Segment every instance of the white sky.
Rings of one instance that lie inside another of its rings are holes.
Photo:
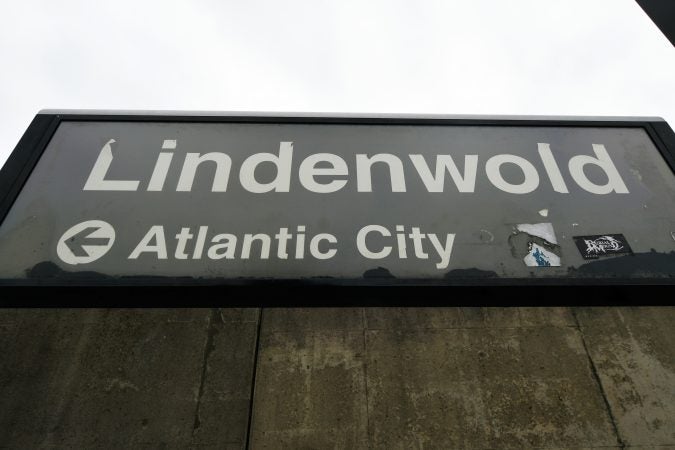
[[[661,116],[675,126],[675,50],[634,0],[584,0],[330,1],[73,1],[21,1],[4,2],[0,16],[0,164],[4,163],[34,115],[42,108],[145,109],[247,111],[417,113],[458,114],[635,115]]]

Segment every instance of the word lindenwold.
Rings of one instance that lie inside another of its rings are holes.
[[[135,260],[142,256],[165,260],[169,259],[171,253],[175,260],[198,260],[204,258],[213,260],[258,258],[264,260],[275,257],[282,260],[312,257],[319,260],[332,259],[338,252],[338,239],[332,234],[323,232],[308,237],[305,225],[298,225],[295,230],[283,227],[275,234],[258,233],[254,234],[247,233],[240,239],[234,234],[225,233],[213,234],[206,225],[195,229],[183,227],[175,237],[167,234],[163,225],[153,225],[130,254],[128,259]],[[456,234],[447,234],[443,237],[433,233],[423,233],[419,227],[411,227],[407,230],[403,225],[393,226],[393,232],[388,228],[381,225],[366,225],[357,232],[355,243],[358,251],[365,259],[382,259],[391,255],[403,259],[411,258],[426,259],[433,261],[438,269],[448,268]],[[171,241],[175,241],[172,249]]]
[[[239,182],[244,189],[252,193],[289,192],[293,165],[293,142],[280,142],[278,153],[255,153],[246,158],[239,169]],[[629,193],[627,188],[603,144],[592,144],[593,155],[578,155],[571,157],[567,165],[570,176],[579,187],[592,194]],[[463,172],[459,169],[452,156],[445,154],[436,155],[435,166],[431,166],[422,154],[409,154],[409,159],[428,192],[444,192],[446,170],[460,193],[474,193],[479,157],[474,154],[464,155]],[[492,185],[505,192],[513,194],[527,194],[539,188],[540,176],[534,165],[523,157],[511,154],[498,154],[487,159],[484,166],[485,174]],[[305,158],[299,165],[298,176],[301,185],[309,191],[317,193],[331,193],[343,189],[348,183],[349,168],[344,158],[333,153],[316,153]],[[175,191],[191,191],[199,167],[207,162],[211,167],[208,172],[213,173],[212,192],[226,192],[232,169],[232,158],[223,152],[196,153],[189,152],[185,155]],[[364,154],[355,154],[357,192],[372,192],[371,167],[376,164],[385,164],[389,169],[391,192],[406,192],[403,160],[394,154],[379,153],[371,156]],[[113,162],[112,144],[116,142],[112,138],[102,148],[85,184],[83,191],[138,191],[141,180],[109,179],[108,172]],[[149,191],[163,191],[177,145],[176,140],[165,140],[145,189]],[[541,163],[554,191],[565,194],[569,191],[560,167],[547,143],[538,143],[537,148]],[[264,184],[255,178],[255,169],[262,164],[273,164],[276,168],[276,177],[271,181]],[[519,168],[523,176],[522,183],[512,183],[504,179],[500,170],[504,164],[512,164]],[[588,166],[596,166],[604,172],[607,179],[605,184],[596,184],[587,177],[584,170]]]

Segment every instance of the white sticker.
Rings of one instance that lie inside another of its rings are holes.
[[[553,226],[551,223],[538,223],[536,224],[518,224],[516,227],[518,231],[527,233],[529,235],[538,237],[547,241],[552,244],[557,244],[557,240]]]

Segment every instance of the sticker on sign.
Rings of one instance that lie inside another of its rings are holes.
[[[578,249],[584,259],[596,259],[601,256],[607,256],[625,254],[630,254],[632,251],[625,237],[621,234],[610,234],[608,235],[578,236],[573,238]]]

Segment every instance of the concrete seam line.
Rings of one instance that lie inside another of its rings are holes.
[[[251,448],[251,436],[253,429],[253,418],[255,401],[255,392],[257,369],[259,361],[260,340],[263,317],[263,309],[262,306],[259,310],[255,346],[251,379],[251,383],[249,403],[249,413],[247,426],[245,447],[247,450]]]
[[[599,390],[606,408],[610,422],[614,431],[615,437],[621,449],[622,448],[626,448],[626,445],[620,434],[617,423],[607,397],[605,390],[594,362],[589,351],[583,331],[579,322],[575,307],[571,307],[571,311],[579,332],[584,350],[586,353],[591,372],[594,379],[599,388]]]
[[[367,332],[365,308],[362,308],[363,330],[362,329],[363,347],[363,369],[364,385],[365,395],[366,417],[366,440],[370,447],[371,441],[370,410],[368,384],[368,364],[369,352],[367,342]]]
[[[207,333],[203,352],[202,365],[202,369],[200,377],[200,381],[196,406],[195,410],[192,434],[193,437],[201,425],[200,410],[201,404],[207,372],[208,360],[214,346],[213,341],[215,333],[215,327],[217,322],[216,318],[218,313],[217,308],[213,308],[209,317],[207,327]]]

